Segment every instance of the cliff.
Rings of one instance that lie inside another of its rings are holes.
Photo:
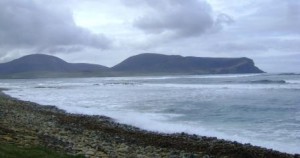
[[[150,74],[148,73],[173,73],[196,74],[215,74],[238,73],[260,73],[264,72],[255,66],[253,60],[244,57],[242,58],[218,58],[196,57],[184,57],[177,55],[168,55],[145,53],[147,54],[142,54],[130,57],[119,64],[111,68],[114,71],[120,72]]]
[[[30,78],[53,77],[88,77],[111,76],[117,76],[160,75],[192,74],[190,75],[201,74],[212,74],[245,73],[262,73],[264,72],[255,66],[253,60],[244,57],[242,58],[218,58],[196,57],[184,57],[177,55],[167,55],[146,53],[130,57],[118,64],[110,68],[101,65],[81,63],[69,63],[59,58],[49,55],[37,54],[25,56],[6,63],[0,64],[0,78]]]

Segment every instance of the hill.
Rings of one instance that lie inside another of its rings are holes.
[[[184,74],[215,74],[238,73],[262,73],[264,72],[255,66],[253,60],[244,57],[242,58],[220,58],[188,57],[184,57],[177,55],[167,55],[147,53],[146,54],[142,54],[130,57],[125,60],[119,64],[111,68],[113,71],[122,72],[143,74],[156,73],[170,73],[177,74],[175,73]]]
[[[242,58],[214,58],[192,57],[184,57],[177,55],[167,55],[146,53],[130,57],[126,59],[122,62],[110,68],[101,65],[81,63],[69,63],[57,57],[41,54],[28,55],[9,62],[0,64],[0,78],[21,78],[66,77],[84,77],[117,76],[160,75],[192,74],[216,74],[239,73],[260,73],[264,72],[255,66],[253,60],[244,57]]]
[[[49,77],[57,75],[58,75],[58,77],[63,74],[68,76],[69,75],[84,74],[95,73],[99,73],[105,71],[107,71],[109,68],[100,65],[81,63],[69,63],[57,57],[41,54],[35,54],[31,55],[28,55],[12,61],[5,63],[0,64],[0,76],[10,78],[19,78],[18,76],[22,77],[23,75],[25,78],[38,77],[44,77],[42,76]]]

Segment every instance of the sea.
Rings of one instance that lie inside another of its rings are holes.
[[[8,88],[4,92],[9,95],[19,99],[38,103],[42,105],[54,105],[70,113],[93,115],[103,115],[108,116],[119,122],[135,126],[146,130],[165,133],[175,133],[182,132],[204,136],[210,136],[264,147],[289,153],[300,153],[300,74],[273,74],[266,73],[262,74],[244,74],[210,75],[170,76],[124,77],[80,78],[29,79],[0,79],[0,88]]]

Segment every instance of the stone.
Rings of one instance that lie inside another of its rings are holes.
[[[12,141],[14,139],[8,136],[4,136],[3,139],[7,141]]]
[[[92,150],[88,150],[86,153],[86,155],[94,155],[95,152]]]
[[[135,156],[138,158],[148,158],[146,156],[139,154]]]
[[[24,139],[30,140],[34,140],[38,138],[31,136],[24,136]]]
[[[209,155],[205,155],[201,158],[210,158],[210,156]]]

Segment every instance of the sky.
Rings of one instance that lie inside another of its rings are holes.
[[[144,53],[155,53],[175,55],[205,57],[247,57],[252,58],[258,67],[267,72],[300,72],[300,0],[294,0],[185,0],[69,0],[65,1],[57,0],[0,0],[0,62],[6,62],[30,54],[42,53],[57,56],[69,62],[78,62],[93,63],[108,66],[112,66],[133,55]]]

